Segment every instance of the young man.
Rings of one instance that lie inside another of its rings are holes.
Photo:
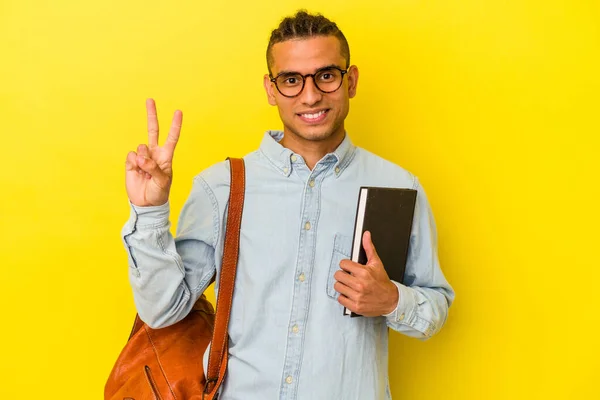
[[[246,194],[240,241],[240,253],[229,327],[229,365],[220,399],[389,399],[388,368],[388,328],[424,340],[440,330],[455,294],[440,269],[437,254],[437,237],[433,217],[424,192],[416,177],[399,167],[353,145],[344,128],[350,99],[356,95],[359,74],[356,66],[351,66],[347,41],[337,26],[326,18],[301,12],[284,20],[272,34],[267,51],[268,74],[263,79],[269,104],[278,107],[284,131],[267,131],[258,150],[246,156]],[[130,279],[139,316],[152,327],[164,327],[183,319],[221,266],[229,185],[229,167],[226,161],[210,167],[195,178],[192,191],[182,210],[175,240],[169,233],[169,190],[172,176],[171,163],[183,116],[178,110],[165,144],[159,148],[156,107],[151,99],[147,102],[149,142],[127,155],[126,187],[133,211],[122,232],[129,257]],[[369,262],[363,266],[349,261],[358,190],[361,185],[415,188],[418,193],[404,284],[389,280],[368,233],[363,239]],[[354,319],[343,315],[343,306],[364,316]]]

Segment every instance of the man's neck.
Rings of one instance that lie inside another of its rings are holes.
[[[309,169],[312,170],[318,161],[322,159],[325,155],[334,151],[342,142],[345,136],[345,131],[341,129],[341,131],[322,141],[312,141],[303,139],[297,136],[297,135],[285,133],[280,143],[283,146],[302,156]]]

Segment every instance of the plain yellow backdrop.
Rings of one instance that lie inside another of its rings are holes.
[[[442,268],[458,294],[442,333],[425,343],[391,332],[390,369],[394,399],[600,399],[600,322],[598,242],[599,208],[600,4],[597,0],[328,1],[229,2],[182,1],[3,1],[0,5],[0,266],[0,399],[99,399],[111,368],[128,335],[135,311],[127,277],[127,263],[119,232],[129,213],[124,187],[124,162],[127,152],[146,141],[145,98],[155,97],[162,127],[168,127],[174,109],[184,110],[183,132],[176,154],[172,206],[173,226],[196,173],[227,156],[241,156],[257,148],[264,130],[281,128],[276,109],[268,106],[262,86],[267,38],[280,19],[301,7],[323,13],[339,23],[350,42],[352,61],[361,71],[357,96],[352,102],[346,129],[355,143],[399,164],[419,176],[427,191],[438,223]]]

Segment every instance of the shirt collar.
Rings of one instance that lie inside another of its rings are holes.
[[[265,132],[260,146],[260,150],[273,165],[285,176],[289,176],[293,167],[292,159],[294,154],[291,150],[281,145],[280,142],[284,135],[284,131],[273,130]],[[355,151],[355,147],[352,143],[346,132],[344,139],[334,151],[325,155],[318,163],[334,164],[335,177],[339,177],[352,159]]]

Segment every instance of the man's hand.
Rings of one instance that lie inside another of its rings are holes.
[[[162,147],[158,146],[159,130],[155,101],[149,98],[146,103],[148,126],[148,145],[140,144],[137,149],[137,153],[133,151],[128,153],[126,160],[126,190],[131,203],[137,206],[156,206],[165,204],[168,200],[173,175],[172,166],[174,151],[179,138],[182,122],[182,112],[177,110],[174,115],[171,127],[165,143]]]
[[[337,281],[334,285],[334,289],[339,293],[338,302],[350,310],[358,314],[369,317],[379,316],[391,313],[396,307],[399,300],[398,289],[388,276],[371,240],[371,235],[368,231],[363,234],[363,244],[368,260],[365,266],[346,259],[341,261],[340,266],[345,272],[339,270],[333,275]]]

